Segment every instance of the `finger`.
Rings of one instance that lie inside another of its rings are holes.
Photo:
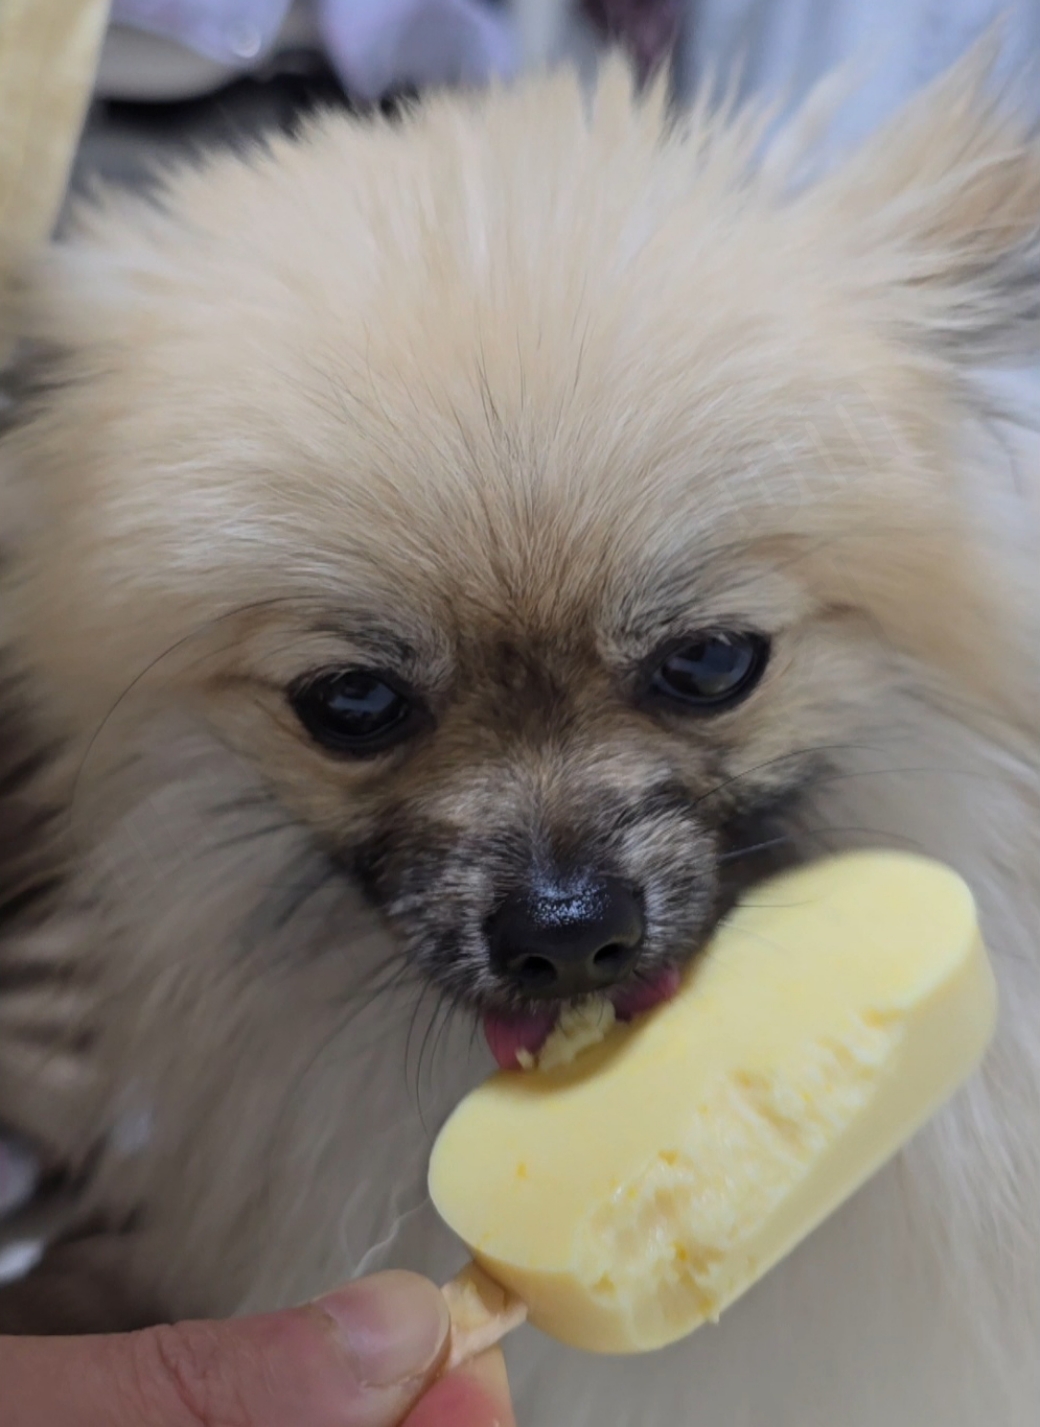
[[[401,1427],[516,1427],[516,1421],[510,1399],[505,1363],[500,1350],[496,1347],[443,1377],[432,1386],[406,1418]]]
[[[0,1338],[0,1380],[3,1384],[4,1427],[222,1427],[229,1422],[253,1427],[393,1427],[406,1414],[444,1358],[449,1324],[444,1298],[433,1284],[415,1275],[394,1272],[359,1281],[303,1308],[222,1323],[190,1322],[123,1335],[54,1339]]]

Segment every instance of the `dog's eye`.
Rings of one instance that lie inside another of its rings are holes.
[[[417,723],[418,705],[381,673],[363,669],[349,669],[306,676],[289,689],[289,700],[302,725],[316,741],[329,750],[359,756],[380,752],[409,735]]]
[[[696,710],[713,713],[732,706],[751,692],[764,671],[769,656],[769,642],[764,636],[747,632],[719,632],[703,634],[671,652],[658,664],[651,677],[649,688],[652,696]]]

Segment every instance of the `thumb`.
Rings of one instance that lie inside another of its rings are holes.
[[[305,1307],[226,1322],[183,1322],[130,1334],[72,1338],[0,1338],[0,1380],[3,1384],[4,1427],[228,1427],[394,1427],[417,1399],[443,1358],[450,1321],[444,1298],[432,1282],[411,1273],[391,1272],[357,1281]]]

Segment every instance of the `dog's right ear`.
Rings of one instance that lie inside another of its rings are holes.
[[[1024,119],[1006,111],[993,92],[997,38],[993,33],[919,96],[816,191],[814,198],[823,204],[829,231],[846,233],[844,248],[850,263],[849,278],[901,334],[951,360],[978,363],[1040,352],[1040,135]]]

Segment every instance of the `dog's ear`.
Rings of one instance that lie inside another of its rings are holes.
[[[917,98],[817,190],[834,231],[845,231],[851,281],[907,336],[946,357],[967,363],[1001,360],[1040,346],[1040,134],[995,93],[996,36],[991,35]]]

